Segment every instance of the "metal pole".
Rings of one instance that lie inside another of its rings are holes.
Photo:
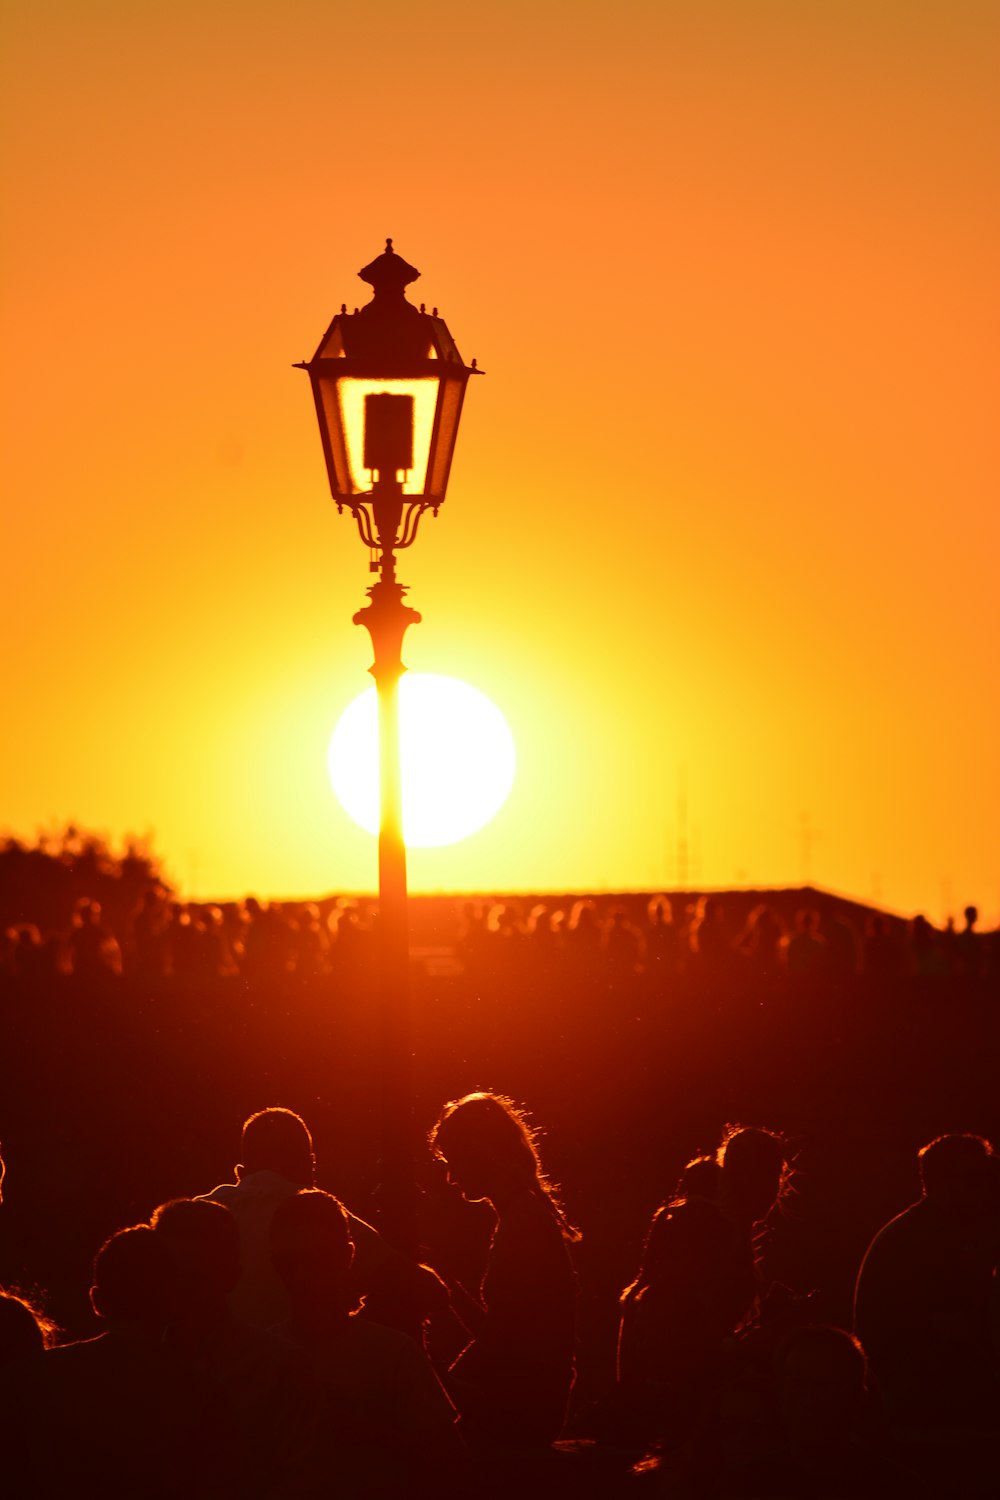
[[[417,1200],[413,1156],[413,1099],[406,860],[403,830],[399,732],[399,682],[405,670],[401,656],[403,637],[408,626],[420,622],[420,614],[404,603],[405,588],[395,580],[393,555],[389,550],[381,556],[381,579],[368,590],[370,602],[354,616],[354,623],[366,626],[372,639],[374,658],[370,671],[376,683],[379,717],[380,791],[378,944],[381,1156],[383,1205],[382,1226],[388,1240],[403,1252],[418,1257]]]

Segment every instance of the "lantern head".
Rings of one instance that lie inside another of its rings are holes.
[[[349,314],[345,305],[331,323],[311,361],[298,365],[310,374],[332,494],[339,508],[350,507],[366,545],[391,551],[411,544],[420,514],[429,507],[435,513],[444,501],[467,380],[477,367],[465,366],[444,320],[407,301],[405,289],[420,273],[394,252],[390,238],[383,253],[358,273],[375,292],[369,304]]]

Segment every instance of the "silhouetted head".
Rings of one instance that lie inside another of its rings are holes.
[[[472,1202],[491,1197],[491,1187],[509,1182],[525,1188],[535,1188],[541,1177],[541,1164],[534,1137],[523,1113],[510,1099],[493,1093],[477,1092],[447,1103],[430,1136],[431,1148],[447,1167],[449,1180]]]
[[[274,1212],[270,1227],[271,1261],[286,1289],[293,1309],[328,1306],[333,1301],[341,1311],[348,1312],[355,1303],[347,1285],[355,1251],[347,1213],[337,1198],[319,1189],[304,1189],[283,1201]]]
[[[24,1357],[41,1352],[46,1348],[53,1330],[53,1325],[36,1310],[27,1299],[12,1292],[0,1290],[0,1369]]]
[[[169,1252],[174,1264],[179,1302],[183,1311],[193,1311],[222,1304],[237,1282],[240,1271],[239,1232],[234,1218],[224,1206],[208,1200],[176,1199],[157,1207],[151,1219],[152,1226]]]
[[[856,1431],[861,1420],[866,1394],[867,1361],[860,1342],[846,1330],[829,1325],[795,1327],[783,1337],[775,1351],[775,1369],[780,1405],[792,1443],[811,1445],[840,1445]]]
[[[747,932],[759,942],[770,941],[783,931],[783,924],[779,914],[767,902],[758,904],[751,912],[747,924]]]
[[[978,909],[975,905],[968,905],[964,910],[963,914],[967,930],[972,930],[975,926],[979,916]]]
[[[521,930],[520,913],[515,903],[494,902],[491,906],[487,916],[486,924],[488,932],[502,938],[514,937],[520,934]]]
[[[568,922],[568,931],[578,936],[595,935],[599,932],[600,926],[596,903],[590,898],[577,899],[572,906]]]
[[[670,901],[667,896],[660,894],[651,897],[647,904],[647,917],[649,925],[654,927],[665,926],[670,926],[672,922],[672,909]]]
[[[754,1223],[761,1222],[773,1208],[781,1192],[786,1169],[785,1144],[780,1136],[767,1130],[741,1127],[729,1127],[718,1155],[722,1170],[721,1196],[725,1206],[736,1218]]]
[[[165,1325],[173,1312],[177,1278],[174,1259],[163,1238],[151,1225],[143,1224],[120,1230],[103,1244],[95,1257],[90,1298],[94,1310],[112,1329],[139,1326],[153,1328]]]
[[[918,1154],[919,1169],[924,1195],[928,1201],[950,1213],[975,1216],[987,1211],[994,1201],[996,1170],[992,1145],[985,1138],[972,1134],[949,1134],[937,1138],[923,1147]]]
[[[448,1180],[470,1201],[490,1200],[496,1207],[521,1191],[532,1191],[545,1200],[568,1238],[579,1237],[563,1214],[553,1187],[542,1170],[535,1134],[523,1111],[507,1097],[489,1092],[475,1092],[446,1104],[429,1138],[433,1152],[447,1167]]]
[[[301,1116],[289,1109],[281,1107],[269,1107],[249,1117],[243,1125],[241,1144],[241,1164],[242,1176],[263,1170],[271,1171],[302,1187],[312,1186],[315,1176],[315,1159],[311,1134]]]
[[[918,943],[922,943],[930,939],[933,934],[932,926],[924,914],[918,913],[912,919],[910,923],[910,933],[913,940]]]
[[[555,910],[545,903],[539,903],[532,907],[529,913],[526,925],[526,932],[529,937],[544,940],[551,937],[558,932],[564,914]]]

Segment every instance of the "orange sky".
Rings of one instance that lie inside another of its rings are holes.
[[[677,878],[677,786],[686,779],[692,880],[705,884],[812,882],[936,918],[972,899],[999,920],[996,399],[1000,11],[992,0],[619,0],[333,6],[326,0],[181,0],[139,7],[130,0],[8,0],[0,69],[5,169],[2,597],[7,723],[0,741],[0,828],[26,835],[69,819],[112,835],[150,831],[171,875],[194,895],[283,895],[373,887],[375,845],[342,814],[326,782],[326,741],[342,708],[368,683],[369,639],[350,623],[368,584],[366,551],[329,500],[308,381],[291,363],[310,356],[333,312],[368,298],[356,274],[389,236],[423,275],[413,297],[439,306],[464,354],[489,372],[470,389],[447,503],[400,568],[425,621],[408,635],[407,664],[468,679],[500,704],[518,741],[519,776],[506,810],[465,844],[410,855],[414,889],[648,888]]]

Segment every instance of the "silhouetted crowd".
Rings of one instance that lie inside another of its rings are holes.
[[[620,1295],[616,1376],[601,1396],[575,1404],[581,1290],[574,1262],[582,1237],[542,1165],[537,1132],[509,1097],[478,1091],[445,1104],[426,1145],[456,1196],[491,1213],[492,1231],[480,1279],[469,1285],[450,1273],[444,1245],[439,1269],[399,1250],[334,1195],[319,1188],[312,1136],[297,1112],[270,1106],[245,1120],[234,1178],[201,1194],[162,1202],[145,1221],[115,1230],[94,1256],[90,1300],[101,1331],[82,1342],[62,1342],[41,1308],[11,1289],[0,1294],[0,1456],[14,1496],[221,1497],[647,1495],[672,1500],[995,1495],[998,1484],[1000,1157],[981,1135],[936,1137],[918,1153],[919,1197],[875,1236],[857,1271],[852,1329],[817,1320],[810,1298],[769,1281],[762,1247],[770,1215],[795,1185],[787,1142],[771,1129],[729,1126],[715,1151],[692,1159],[633,1251],[634,1277]]]
[[[1000,943],[970,905],[957,926],[902,920],[815,892],[411,902],[414,1048],[413,1119],[436,1120],[414,1165],[416,1238],[394,1242],[377,1136],[386,1106],[374,906],[366,901],[179,903],[140,851],[118,862],[76,835],[49,850],[0,849],[0,1120],[10,1166],[0,1221],[0,1452],[10,1495],[302,1500],[331,1496],[650,1496],[652,1500],[994,1496],[999,1490],[1000,1156],[993,1154]],[[439,1102],[487,1077],[539,1102],[567,1188],[565,1201],[543,1167],[538,1133],[508,1096],[482,1090]],[[291,1109],[259,1108],[246,1119],[230,1181],[212,1148],[256,1104],[290,1095],[339,1155],[318,1165],[306,1121]],[[765,1123],[717,1132],[734,1115]]]
[[[644,899],[541,901],[443,902],[435,952],[474,982],[492,976],[508,978],[520,972],[565,980],[664,983],[678,977],[815,980],[840,983],[859,976],[889,981],[909,974],[929,981],[1000,976],[1000,932],[980,932],[978,908],[966,906],[960,928],[950,921],[940,930],[920,915],[908,921],[826,900],[824,911],[813,905],[799,906],[786,918],[771,900],[758,900],[742,911],[733,896],[706,895],[673,903],[663,894]],[[159,886],[150,886],[133,909],[111,922],[95,898],[78,897],[69,923],[60,928],[27,921],[10,924],[0,938],[0,977],[48,983],[73,975],[89,984],[121,976],[141,983],[192,982],[238,979],[267,985],[293,977],[309,981],[324,977],[349,985],[373,962],[378,927],[374,903],[340,898],[332,902],[261,902],[254,898],[222,904],[182,903]]]

